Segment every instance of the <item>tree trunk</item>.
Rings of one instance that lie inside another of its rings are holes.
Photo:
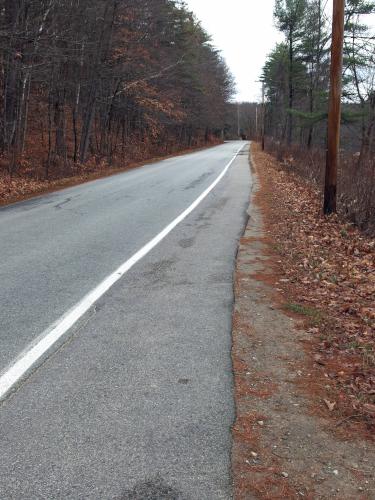
[[[291,112],[293,108],[294,100],[294,89],[293,72],[294,66],[293,61],[294,55],[293,38],[290,34],[289,41],[289,95],[289,99],[288,103],[289,107],[288,126],[287,142],[290,146],[292,142],[293,126],[293,116]]]
[[[88,150],[90,143],[90,138],[93,120],[95,114],[96,92],[96,87],[92,88],[92,89],[84,119],[82,127],[82,130],[80,146],[80,162],[83,163],[86,161]]]
[[[54,106],[54,114],[55,136],[55,148],[57,156],[63,158],[65,163],[67,157],[67,153],[65,135],[65,117],[64,102],[64,98],[62,95],[57,97]]]
[[[358,163],[360,167],[364,162],[365,160],[369,158],[371,149],[371,140],[375,126],[375,91],[369,96],[369,102],[370,114],[368,123],[366,128],[362,136],[362,141],[360,155]]]

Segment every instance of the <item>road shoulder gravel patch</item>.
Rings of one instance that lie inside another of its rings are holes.
[[[257,203],[257,198],[267,196],[254,171],[254,182],[248,223],[239,247],[235,279],[235,303],[233,317],[233,362],[237,416],[233,430],[233,444],[232,457],[235,499],[300,499],[372,499],[375,494],[374,472],[375,450],[370,442],[362,438],[339,436],[334,427],[338,424],[314,411],[308,392],[301,387],[308,385],[314,374],[304,346],[310,335],[300,319],[292,317],[280,308],[283,301],[281,290],[277,288],[277,268],[280,264],[271,235],[266,231],[261,207]]]

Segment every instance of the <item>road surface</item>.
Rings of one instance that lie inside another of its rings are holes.
[[[233,141],[210,149],[166,160],[118,175],[98,180],[0,209],[0,397],[0,499],[213,499],[231,499],[230,451],[231,447],[230,428],[234,418],[234,408],[230,351],[231,347],[232,279],[238,240],[244,228],[251,180],[247,159],[248,144]],[[61,333],[18,378],[12,378],[16,366],[26,367],[26,358],[60,328]],[[99,290],[95,299],[84,309],[82,305],[93,290]],[[76,315],[69,328],[61,329],[67,315]],[[110,276],[115,277],[111,286],[103,286]]]

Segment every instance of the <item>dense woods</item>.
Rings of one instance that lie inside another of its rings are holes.
[[[267,59],[263,72],[266,95],[265,125],[266,131],[266,148],[301,173],[321,185],[324,175],[328,105],[331,34],[331,20],[325,4],[322,0],[276,0],[274,14],[276,26],[283,35],[284,40],[276,46]],[[339,200],[340,210],[350,217],[353,221],[366,228],[375,220],[375,34],[370,22],[370,14],[375,13],[375,2],[371,0],[346,0],[343,84],[342,147],[342,159],[339,180]]]
[[[21,175],[41,179],[71,175],[91,165],[122,165],[128,162],[220,140],[223,135],[228,111],[227,104],[233,92],[232,78],[220,54],[210,43],[210,38],[182,2],[166,0],[0,0],[0,77],[1,83],[0,106],[0,173],[12,179]]]

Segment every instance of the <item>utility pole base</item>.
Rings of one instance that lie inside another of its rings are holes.
[[[336,199],[337,189],[335,185],[330,185],[325,187],[324,200],[324,214],[328,215],[336,212]]]

